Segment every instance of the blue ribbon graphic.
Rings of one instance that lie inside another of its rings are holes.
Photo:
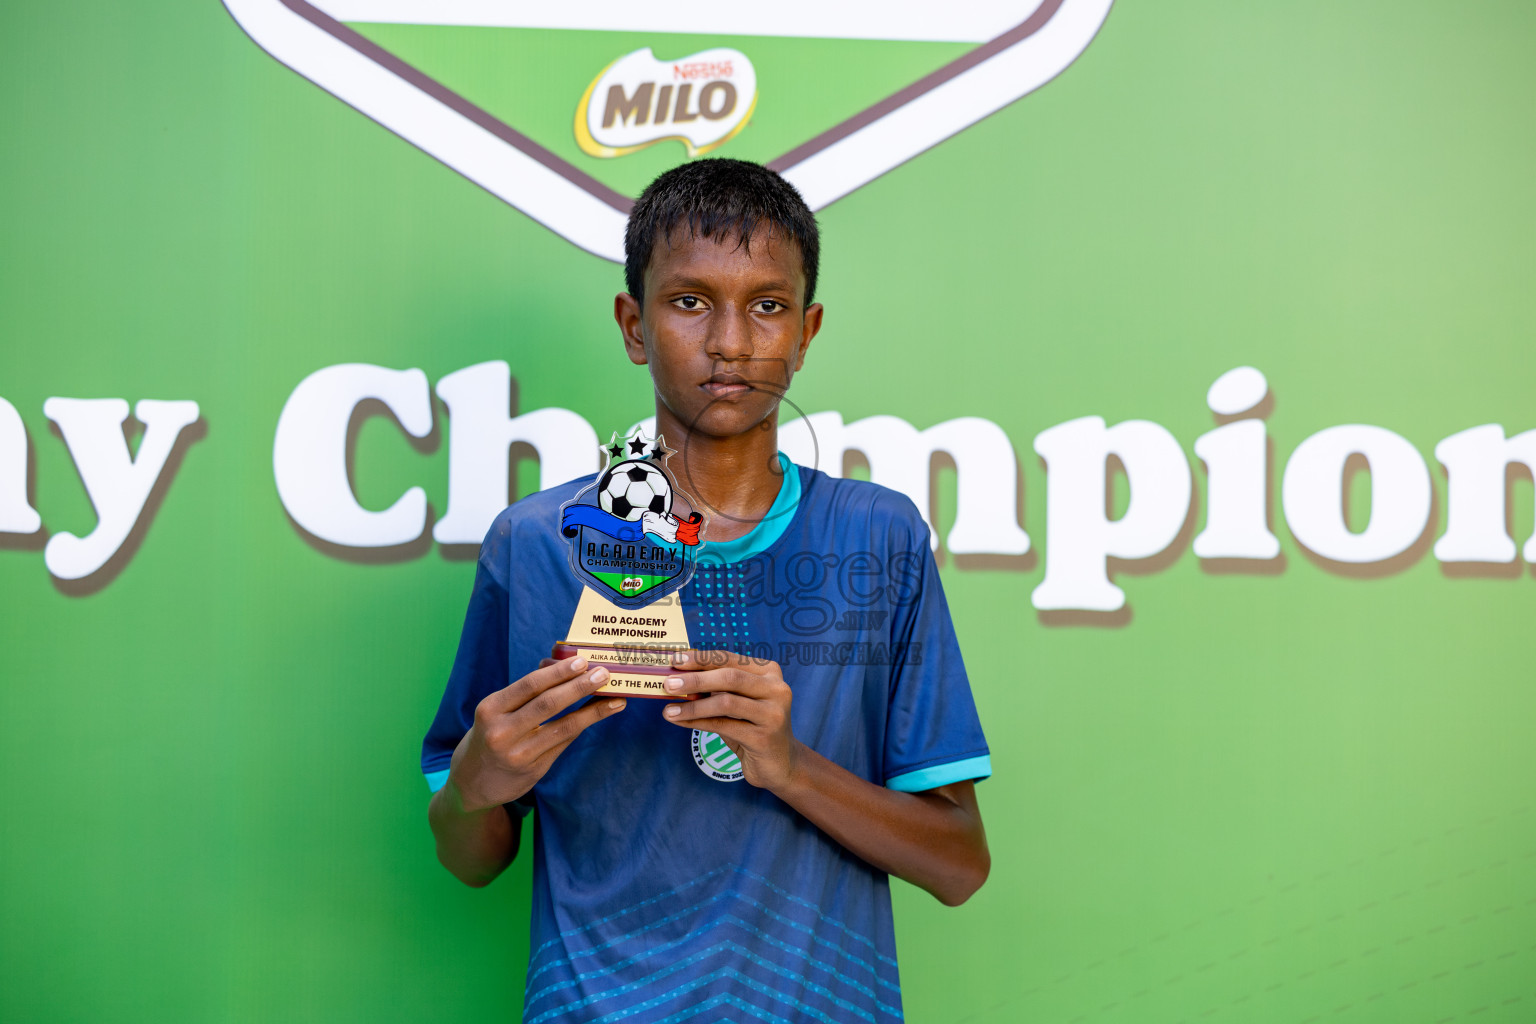
[[[568,537],[575,537],[580,527],[590,527],[604,534],[623,542],[632,543],[641,541],[645,535],[641,521],[628,521],[615,516],[594,505],[574,505],[565,510],[561,525],[562,533]]]

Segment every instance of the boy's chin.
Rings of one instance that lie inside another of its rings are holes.
[[[767,429],[771,424],[772,405],[761,406],[756,401],[749,405],[743,404],[725,408],[716,405],[700,411],[688,425],[691,432],[719,439],[725,439],[755,434]]]

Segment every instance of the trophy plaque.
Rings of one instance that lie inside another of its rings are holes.
[[[552,656],[559,660],[579,654],[609,670],[610,678],[598,694],[680,699],[664,690],[672,653],[690,646],[678,591],[692,578],[705,522],[689,497],[678,488],[666,464],[671,453],[659,435],[651,440],[638,433],[621,441],[616,433],[604,450],[607,463],[594,482],[561,507],[559,528],[570,549],[570,568],[584,586],[566,640],[553,646]]]

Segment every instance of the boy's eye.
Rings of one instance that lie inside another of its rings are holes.
[[[766,313],[772,313],[783,307],[782,304],[774,300],[765,299],[760,301],[759,306],[761,310]]]
[[[685,295],[674,301],[683,308],[690,310],[700,308],[700,301],[697,297],[690,295]]]

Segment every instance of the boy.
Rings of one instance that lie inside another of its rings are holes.
[[[777,405],[821,324],[823,308],[813,302],[820,250],[815,219],[791,185],[756,164],[712,158],[664,172],[637,200],[626,233],[626,292],[615,299],[615,315],[630,361],[649,367],[656,396],[657,431],[675,451],[669,468],[710,516],[695,578],[679,593],[694,650],[676,658],[668,691],[697,700],[668,702],[592,696],[607,674],[578,657],[557,662],[543,656],[566,634],[580,592],[556,526],[561,504],[594,480],[591,475],[522,499],[499,516],[484,542],[462,639],[443,701],[424,743],[423,768],[435,789],[429,814],[440,861],[467,885],[487,885],[518,853],[521,815],[536,810],[532,931],[525,1022],[753,1018],[770,1021],[900,1020],[901,1012],[887,874],[897,874],[956,906],[984,882],[990,863],[972,781],[990,774],[989,760],[921,517],[908,499],[878,486],[795,466],[777,452]],[[744,656],[768,649],[786,664]]]

